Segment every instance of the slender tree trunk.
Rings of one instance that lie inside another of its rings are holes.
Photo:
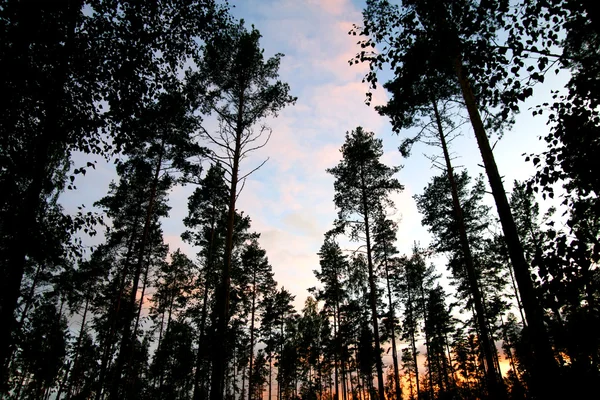
[[[392,301],[391,287],[390,283],[389,274],[389,269],[387,253],[387,248],[384,242],[384,249],[385,257],[384,261],[386,281],[387,286],[388,298],[388,305],[390,310],[391,324],[391,331],[392,351],[394,374],[394,381],[396,392],[396,400],[402,400],[402,396],[400,383],[399,372],[395,332],[395,316],[394,307]]]
[[[139,304],[135,318],[133,334],[134,339],[137,335],[137,331],[139,327],[139,323],[141,316],[141,312],[143,308],[144,298],[146,289],[148,282],[148,276],[149,272],[150,260],[148,260],[146,266],[144,275],[142,289]],[[173,303],[171,302],[171,308]]]
[[[427,359],[428,367],[427,371],[429,382],[429,386],[430,396],[433,400],[434,396],[433,388],[432,365],[432,358],[434,358],[433,352],[431,350],[430,341],[430,337],[427,328],[424,329],[425,337],[425,342],[427,354]],[[421,310],[423,317],[424,325],[426,328],[428,324],[427,319],[428,321],[426,309],[424,287],[424,282],[420,278]]]
[[[361,166],[361,187],[365,229],[367,252],[368,271],[369,275],[370,302],[372,317],[372,321],[374,333],[376,358],[376,367],[378,379],[379,400],[385,400],[385,395],[383,375],[383,370],[381,356],[381,350],[378,325],[377,302],[377,288],[375,283],[370,234],[369,215],[370,211],[368,206],[367,197],[367,189],[364,178],[364,172]]]
[[[411,373],[410,372],[410,368],[408,371],[408,378],[410,394],[410,400],[414,400],[415,398],[414,394],[414,390]]]
[[[334,332],[334,337],[336,341],[336,346],[338,350],[334,355],[334,383],[335,393],[334,400],[340,400],[339,394],[338,377],[339,377],[338,372],[338,359],[341,354],[341,348],[340,341],[338,335],[339,330],[337,325],[339,324],[339,312],[334,309],[334,322],[333,326]]]
[[[432,102],[440,140],[442,145],[447,171],[447,176],[451,186],[451,192],[455,217],[459,232],[459,237],[466,267],[470,291],[474,301],[476,319],[479,329],[481,342],[486,365],[486,377],[490,389],[490,393],[494,399],[502,399],[506,397],[505,389],[500,375],[495,366],[493,355],[495,350],[488,327],[485,315],[485,311],[469,243],[461,205],[458,196],[458,190],[441,121],[441,118],[437,106],[437,102],[434,98]]]
[[[147,261],[143,279],[143,284],[138,308],[135,319],[134,328],[132,334],[133,340],[135,341],[137,337],[138,328],[144,301],[144,297],[148,281],[148,276],[150,265],[150,255]],[[134,389],[137,378],[137,374],[135,368],[133,367],[134,357],[134,353],[135,352],[131,351],[129,356],[128,365],[130,366],[129,371],[126,382],[128,393],[132,393],[131,390]],[[171,298],[171,310],[173,305],[173,298]],[[170,321],[171,311],[170,309],[169,316],[169,323]]]
[[[348,397],[349,395],[350,400],[353,400],[353,396],[354,390],[352,380],[352,375],[350,370],[347,375],[348,375],[348,384],[349,392]]]
[[[256,269],[254,269],[253,274],[253,289],[252,296],[251,315],[250,338],[250,350],[249,363],[248,386],[248,400],[252,400],[252,369],[253,365],[254,345],[254,322],[255,314],[256,292]]]
[[[222,338],[222,340],[217,340],[214,346],[212,354],[212,374],[210,400],[222,400],[223,396],[223,380],[227,355],[227,328],[229,317],[230,289],[231,271],[231,264],[233,245],[233,238],[235,219],[235,209],[237,194],[237,186],[241,149],[241,142],[244,129],[243,113],[245,106],[245,95],[242,89],[239,96],[235,143],[233,155],[233,163],[231,173],[231,185],[229,197],[228,224],[227,229],[225,255],[220,288],[216,301],[217,328],[216,332],[218,338]],[[239,86],[243,88],[244,84]]]
[[[60,400],[60,398],[65,388],[69,383],[69,381],[71,376],[71,372],[72,364],[69,360],[64,365],[65,373],[63,377],[60,381],[57,393],[55,398],[56,400]]]
[[[340,353],[340,362],[341,376],[342,396],[343,400],[347,400],[347,392],[346,371],[346,364],[344,360],[342,355]]]
[[[42,265],[38,265],[32,283],[29,293],[26,299],[25,307],[24,307],[19,321],[18,326],[22,326],[27,315],[33,303],[34,296],[36,287],[39,280],[39,276],[44,269]]]
[[[194,376],[194,381],[193,400],[199,400],[205,398],[203,377],[201,377],[202,365],[202,361],[204,357],[205,337],[205,327],[207,311],[208,291],[209,289],[207,279],[205,276],[205,289],[203,294],[203,298],[199,337],[196,359],[196,370]],[[207,275],[208,271],[204,273]]]
[[[322,362],[321,357],[319,354],[318,364],[317,369],[318,367],[318,378],[319,386],[318,384],[319,391],[319,395],[318,400],[322,400],[323,394],[323,389]],[[322,348],[320,343],[319,348]],[[258,399],[261,400],[263,399]]]
[[[514,276],[513,270],[510,265],[510,261],[511,260],[507,259],[508,264],[508,268],[509,274],[511,278],[511,282],[515,296],[519,312],[521,319],[521,321],[525,327],[527,326],[527,322],[524,313],[523,305],[522,304],[519,293]]]
[[[346,377],[347,373],[346,368],[346,363],[341,353],[340,354],[340,371],[341,375],[340,380],[342,392],[342,398],[343,400],[347,400],[347,386]]]
[[[249,386],[248,389],[248,396],[246,396],[245,388],[246,372],[246,368],[244,367],[242,367],[241,372],[242,380],[241,384],[240,399],[245,399],[246,397],[250,400],[251,395]]]
[[[444,335],[445,339],[445,343],[448,360],[449,366],[451,372],[452,384],[454,386],[456,386],[456,382],[455,369],[453,365],[452,355],[449,343],[446,332]]]
[[[488,138],[480,116],[476,100],[467,75],[464,70],[462,59],[458,54],[453,60],[455,73],[458,79],[471,121],[495,201],[498,213],[505,237],[509,254],[523,304],[528,324],[530,343],[533,350],[534,362],[533,379],[534,391],[543,397],[549,398],[558,395],[553,385],[547,385],[547,381],[558,382],[558,370],[544,322],[542,309],[536,296],[528,265],[526,261],[516,226]]]
[[[450,391],[451,389],[450,370],[449,366],[449,362],[445,353],[447,346],[444,335],[444,338],[440,337],[441,343],[440,355],[442,366],[444,382],[446,391]]]
[[[37,266],[32,285],[26,298],[25,306],[22,311],[19,320],[15,325],[15,329],[19,329],[22,327],[32,305],[33,307],[35,290],[39,279],[39,276],[45,267],[42,264]],[[13,354],[12,349],[9,356],[7,363],[7,370],[10,370],[13,359]]]
[[[358,351],[355,345],[355,352],[354,356],[355,360],[355,371],[357,378],[357,390],[359,398],[359,400],[366,400],[363,396],[362,389],[363,383],[361,382],[360,371],[359,366],[357,361],[358,359]]]
[[[506,330],[506,327],[504,322],[502,316],[500,316],[500,320],[502,325],[503,340],[508,348],[507,354],[508,352],[509,363],[514,373],[516,378],[520,380],[520,377],[516,367],[516,365],[513,354],[512,349],[512,343],[510,343]]]
[[[340,304],[340,285],[338,280],[339,276],[337,262],[334,260],[333,270],[334,268],[335,296],[336,296],[334,306],[334,337],[336,341],[336,345],[337,349],[336,354],[334,358],[335,366],[335,380],[336,400],[339,400],[339,393],[338,382],[339,378],[338,371],[338,358],[342,369],[342,376],[344,372],[343,364],[341,364],[342,346],[340,335],[339,335],[341,319]],[[344,395],[344,400],[345,400],[345,393]]]
[[[415,367],[415,382],[417,395],[417,399],[421,398],[420,391],[419,373],[418,362],[418,358],[416,345],[415,332],[416,322],[414,318],[413,305],[412,293],[411,288],[411,283],[409,279],[407,282],[407,288],[409,311],[409,318],[411,325],[410,329],[411,343],[413,356]]]
[[[279,364],[277,377],[278,385],[278,400],[281,400],[282,396],[282,383],[281,368],[283,352],[283,345],[285,340],[284,335],[284,316],[282,313],[280,327],[281,337],[280,352],[279,359],[280,363]]]
[[[268,400],[272,400],[272,355],[270,352],[269,357],[269,375],[268,394]]]
[[[200,329],[200,334],[196,364],[196,369],[194,379],[194,385],[193,400],[206,399],[205,386],[205,377],[201,377],[201,364],[205,354],[205,344],[204,344],[207,313],[209,282],[209,271],[211,271],[213,267],[214,247],[214,239],[216,227],[216,212],[213,207],[213,214],[211,222],[211,233],[209,247],[208,261],[205,270],[204,284],[205,288],[203,295],[203,299]]]
[[[69,370],[67,370],[66,377],[70,378],[67,380],[68,384],[66,388],[67,395],[67,399],[71,398],[73,382],[73,372],[76,372],[78,367],[79,355],[83,338],[85,331],[85,327],[90,299],[90,295],[86,295],[86,300],[83,314],[82,318],[80,331],[78,337],[75,348],[75,353],[71,370],[70,368],[71,374],[69,374]],[[58,391],[56,399],[59,400],[61,395],[61,390]]]
[[[116,330],[116,325],[121,309],[121,305],[125,290],[126,280],[130,265],[132,255],[133,255],[135,241],[137,236],[137,231],[136,229],[139,218],[137,214],[132,225],[132,231],[127,248],[126,256],[123,265],[123,269],[120,274],[120,278],[119,287],[116,299],[114,301],[114,312],[109,315],[110,325],[109,334],[104,345],[104,349],[101,361],[100,370],[95,399],[100,400],[102,396],[105,377],[109,362],[109,357],[112,352],[113,340]]]

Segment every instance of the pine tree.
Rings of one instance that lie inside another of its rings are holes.
[[[237,197],[239,193],[238,184],[255,170],[244,175],[240,174],[240,162],[250,152],[265,145],[268,138],[261,144],[256,143],[267,128],[255,129],[255,125],[261,120],[270,115],[276,115],[284,106],[295,103],[295,98],[289,95],[289,86],[277,80],[281,53],[265,61],[259,45],[260,33],[255,29],[248,31],[243,25],[243,21],[238,25],[232,25],[221,32],[217,38],[206,46],[206,55],[195,78],[198,84],[199,97],[206,97],[209,109],[217,114],[220,122],[219,137],[204,130],[204,134],[224,155],[215,153],[215,157],[225,164],[229,186],[228,213],[228,223],[223,268],[217,298],[217,336],[225,336],[230,315],[230,293],[234,221]],[[223,356],[226,352],[225,342],[220,341],[215,344],[212,355],[211,399],[216,400],[223,399],[225,360]]]
[[[225,171],[219,164],[213,164],[207,171],[205,176],[198,181],[198,186],[188,200],[188,215],[183,221],[188,230],[181,235],[183,240],[199,248],[198,256],[200,268],[196,286],[202,288],[201,296],[197,299],[197,303],[191,307],[190,313],[196,324],[198,332],[197,358],[195,370],[194,400],[209,397],[206,385],[209,372],[208,358],[209,338],[209,315],[219,278],[218,269],[219,262],[223,257],[225,246],[225,238],[227,222],[227,204],[228,188],[224,177]]]
[[[338,212],[338,217],[335,223],[337,232],[343,232],[349,227],[351,239],[358,240],[363,233],[366,244],[367,262],[369,274],[370,305],[376,358],[379,398],[383,400],[385,395],[381,355],[380,337],[377,307],[377,289],[372,252],[372,226],[377,212],[391,205],[389,196],[392,192],[402,190],[402,185],[392,176],[400,169],[396,167],[390,168],[380,163],[379,159],[383,154],[381,141],[374,138],[374,134],[365,131],[360,127],[346,135],[346,141],[342,148],[343,160],[335,167],[327,170],[336,178],[334,185],[336,193],[334,199]],[[349,220],[357,216],[358,221]]]
[[[242,267],[248,278],[248,287],[251,306],[250,307],[250,322],[249,333],[250,337],[249,354],[248,381],[248,400],[252,400],[252,395],[256,393],[253,380],[253,374],[255,370],[253,362],[254,362],[255,343],[257,342],[257,331],[256,318],[265,306],[264,300],[275,288],[276,284],[273,278],[272,269],[267,259],[265,250],[260,248],[257,241],[253,240],[245,249],[241,256]]]
[[[402,394],[400,382],[397,345],[396,342],[396,320],[395,303],[392,299],[393,295],[392,288],[393,285],[391,281],[394,279],[391,275],[393,268],[393,263],[398,262],[393,257],[397,254],[397,250],[394,245],[396,237],[397,226],[393,221],[386,219],[384,214],[380,214],[375,221],[374,234],[374,244],[373,249],[374,255],[374,259],[385,278],[388,302],[388,311],[389,315],[385,327],[389,328],[392,347],[394,389],[396,400],[401,400]]]
[[[496,380],[500,377],[496,364],[496,350],[490,326],[494,321],[496,313],[490,313],[490,307],[494,293],[502,292],[505,282],[498,274],[499,270],[491,271],[484,258],[485,249],[482,244],[487,243],[481,233],[489,226],[487,207],[481,204],[484,191],[483,182],[479,181],[469,194],[467,187],[470,177],[464,172],[455,179],[456,188],[455,195],[446,176],[435,177],[422,196],[415,196],[419,210],[423,215],[423,224],[427,226],[435,238],[433,248],[441,252],[451,252],[452,258],[449,264],[453,277],[456,281],[462,298],[467,300],[467,308],[473,306],[477,325],[478,335],[486,365],[488,387],[491,396],[503,396],[502,383]],[[490,274],[500,281],[500,288],[486,285],[486,274],[490,283],[495,283],[494,278],[490,279]],[[456,203],[460,204],[461,218],[456,218]],[[471,257],[471,270],[468,265],[467,257]]]
[[[316,298],[325,302],[323,310],[331,316],[333,321],[333,343],[336,348],[332,349],[334,356],[334,374],[335,398],[339,400],[339,375],[338,367],[342,350],[344,339],[340,337],[341,313],[341,307],[344,303],[345,293],[343,285],[343,277],[348,268],[348,262],[341,249],[337,243],[327,238],[321,247],[319,254],[320,260],[320,271],[313,271],[315,275],[323,285],[322,289],[317,291]]]

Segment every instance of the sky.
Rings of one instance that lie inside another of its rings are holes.
[[[393,218],[400,221],[397,246],[402,253],[409,253],[415,240],[425,247],[429,242],[429,234],[421,225],[413,195],[421,193],[432,176],[439,173],[425,156],[435,154],[434,150],[424,145],[415,147],[410,158],[403,159],[397,149],[401,139],[393,133],[387,120],[364,103],[367,85],[361,82],[368,65],[349,66],[348,61],[359,49],[356,36],[349,36],[348,32],[354,23],[361,24],[364,1],[335,0],[232,0],[234,16],[254,25],[262,34],[261,44],[267,58],[279,52],[284,54],[280,69],[280,78],[291,86],[291,94],[298,97],[297,102],[266,122],[272,129],[271,141],[241,164],[242,173],[250,171],[268,157],[268,163],[249,177],[238,199],[237,208],[252,218],[252,230],[260,233],[259,243],[266,251],[277,281],[296,296],[295,307],[301,309],[311,287],[318,285],[313,272],[319,265],[317,253],[323,242],[323,234],[331,228],[336,215],[333,200],[333,178],[325,169],[335,166],[341,158],[340,148],[344,141],[346,132],[361,126],[383,140],[385,152],[382,161],[388,165],[403,165],[396,177],[405,186],[404,191],[393,196],[397,211]],[[543,143],[537,138],[547,132],[544,118],[533,118],[527,108],[549,100],[549,89],[558,89],[564,84],[565,76],[548,78],[543,87],[536,87],[533,99],[524,105],[514,127],[497,142],[494,150],[500,172],[504,177],[508,192],[514,179],[525,180],[535,171],[530,163],[526,163],[522,154],[543,151]],[[106,194],[110,181],[117,178],[113,166],[99,159],[96,169],[77,181],[78,190],[67,193],[62,200],[68,210],[84,203],[89,209],[92,203]],[[165,240],[173,251],[180,248],[193,258],[196,250],[181,241],[180,234],[185,230],[181,220],[187,215],[187,199],[194,187],[177,187],[170,194],[171,215],[162,221]],[[462,136],[454,142],[453,153],[456,165],[466,167],[472,176],[484,172],[472,130],[466,125]],[[388,95],[381,89],[374,91],[374,104],[385,104]],[[75,156],[75,167],[89,159]]]

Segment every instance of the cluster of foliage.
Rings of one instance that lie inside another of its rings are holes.
[[[363,23],[349,33],[360,37],[361,50],[349,64],[365,62],[371,66],[365,80],[373,90],[388,68],[390,101],[375,108],[390,119],[394,132],[405,136],[398,147],[405,157],[419,140],[442,150],[432,161],[442,170],[414,200],[433,239],[426,250],[415,243],[411,255],[398,254],[392,196],[404,189],[395,176],[401,168],[382,164],[383,142],[360,126],[346,134],[341,163],[327,170],[335,178],[334,201],[338,214],[319,251],[320,266],[314,272],[319,282],[299,313],[293,307],[294,296],[276,283],[271,265],[248,216],[236,210],[236,200],[248,174],[240,166],[248,153],[265,145],[271,133],[262,121],[295,102],[287,85],[277,79],[281,53],[266,60],[259,44],[260,33],[231,18],[228,8],[211,0],[138,2],[107,0],[69,0],[30,5],[26,1],[4,0],[0,6],[1,113],[0,122],[0,397],[19,399],[195,399],[397,399],[538,399],[593,393],[600,378],[600,274],[600,172],[594,159],[600,144],[599,89],[600,15],[591,0],[452,1],[436,0],[367,0]],[[488,139],[514,123],[513,115],[548,74],[566,69],[572,75],[564,91],[534,110],[534,115],[548,115],[547,151],[528,157],[537,169],[530,182],[516,182],[508,197]],[[57,200],[96,164],[74,165],[74,154],[102,156],[114,163],[118,178],[95,206],[103,212],[67,213]],[[497,221],[485,201],[485,179],[454,168],[449,145],[464,120],[472,125],[498,214]],[[166,246],[160,221],[169,215],[169,192],[182,184],[194,184],[182,239],[198,251],[194,258]],[[536,193],[546,200],[561,195],[562,221],[553,210],[541,217]],[[103,230],[103,242],[88,253],[81,237]],[[453,295],[449,295],[432,261],[444,260]],[[219,123],[216,131],[209,130],[203,118],[212,117]]]

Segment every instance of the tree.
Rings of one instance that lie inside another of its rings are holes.
[[[140,116],[132,122],[135,131],[139,133],[139,139],[143,140],[143,145],[139,145],[134,149],[126,149],[127,153],[133,158],[147,159],[152,169],[152,178],[150,182],[148,203],[144,211],[144,226],[140,240],[139,253],[135,266],[130,295],[130,302],[135,303],[142,272],[147,278],[149,266],[145,262],[144,253],[149,242],[149,235],[159,184],[167,186],[162,190],[167,190],[177,181],[178,175],[199,175],[200,168],[188,161],[189,157],[203,155],[206,151],[196,144],[191,136],[197,125],[197,118],[193,113],[191,101],[184,93],[180,83],[168,81],[164,83],[165,92],[159,95],[155,103],[148,104],[144,109],[140,110]],[[130,322],[126,324],[121,343],[117,371],[121,371],[131,354],[130,326],[136,314],[127,314]],[[118,397],[121,378],[117,376],[111,389],[111,396]],[[135,379],[133,370],[125,370],[128,381]],[[143,302],[142,296],[139,302]]]
[[[492,289],[489,285],[484,285],[485,272],[492,265],[484,262],[482,254],[485,250],[482,246],[485,242],[482,232],[489,226],[488,211],[481,203],[484,192],[483,182],[479,180],[469,194],[467,185],[470,179],[465,171],[451,180],[444,176],[434,177],[432,182],[425,190],[423,195],[415,197],[419,211],[423,214],[423,224],[428,226],[435,239],[432,247],[441,252],[451,252],[450,268],[459,290],[467,300],[468,307],[474,306],[479,340],[485,358],[488,388],[491,396],[502,396],[503,390],[499,372],[496,366],[496,350],[489,326],[493,319],[483,295],[484,291],[489,300],[499,288]],[[494,271],[497,278],[499,271]]]
[[[335,223],[337,232],[342,232],[349,227],[351,239],[359,240],[360,234],[365,234],[366,249],[369,275],[370,303],[372,318],[372,324],[375,347],[379,397],[383,400],[385,395],[378,322],[377,301],[377,292],[372,255],[372,224],[378,211],[392,205],[389,199],[390,193],[404,189],[392,175],[399,171],[399,167],[387,167],[378,160],[383,154],[381,140],[374,139],[374,134],[365,131],[360,126],[350,133],[346,133],[346,140],[341,150],[343,157],[342,161],[336,167],[326,170],[336,178],[334,185],[335,191],[334,202],[338,210],[338,216]],[[358,221],[350,220],[358,215]]]
[[[150,374],[154,377],[160,377],[160,383],[156,394],[156,398],[165,399],[176,399],[187,398],[193,383],[193,368],[195,363],[194,354],[192,350],[193,335],[191,326],[181,321],[174,320],[170,324],[167,330],[159,348],[155,351],[153,362],[150,368]]]
[[[427,298],[427,320],[425,326],[425,330],[429,339],[428,350],[428,367],[431,371],[432,381],[430,385],[437,385],[438,391],[438,398],[443,398],[452,396],[455,392],[452,366],[448,359],[446,351],[448,347],[448,335],[453,331],[453,322],[449,311],[444,299],[447,296],[439,285],[429,291]]]
[[[294,103],[296,99],[289,95],[289,86],[277,80],[281,53],[265,61],[259,45],[260,33],[255,29],[249,31],[241,24],[230,26],[213,41],[206,45],[205,56],[199,72],[195,77],[198,83],[199,96],[206,96],[208,103],[208,108],[216,113],[220,122],[219,138],[204,130],[205,135],[224,155],[214,155],[225,164],[229,186],[228,224],[226,236],[226,244],[221,281],[217,295],[217,336],[224,336],[229,316],[231,260],[236,199],[239,193],[238,184],[249,175],[240,175],[240,163],[251,151],[264,146],[256,143],[266,128],[255,131],[254,126],[261,120],[278,112],[287,105]],[[223,357],[225,353],[224,342],[220,341],[214,347],[212,355],[213,367],[211,386],[211,399],[216,400],[222,399],[224,369],[225,361]]]
[[[97,296],[97,307],[103,310],[97,315],[98,323],[102,324],[103,354],[99,376],[97,396],[101,394],[117,333],[121,332],[120,349],[117,363],[116,376],[112,377],[111,391],[115,397],[121,388],[121,375],[124,374],[128,383],[134,380],[134,370],[130,368],[134,359],[134,347],[137,340],[136,332],[137,323],[143,296],[137,308],[138,288],[141,280],[145,291],[145,282],[150,266],[164,261],[168,250],[162,241],[162,232],[160,228],[159,218],[168,215],[169,208],[166,204],[166,191],[172,186],[172,179],[169,175],[162,176],[157,173],[156,162],[151,156],[157,153],[149,152],[150,159],[141,156],[133,157],[117,166],[117,172],[121,178],[118,184],[112,182],[109,194],[95,204],[106,210],[106,215],[113,220],[113,226],[107,236],[106,250],[102,256],[109,258],[105,262],[111,266],[116,266],[117,270],[110,271],[103,296]]]
[[[255,324],[256,314],[262,310],[265,305],[263,301],[267,296],[267,294],[275,289],[276,284],[273,278],[272,269],[267,259],[265,250],[260,248],[257,241],[253,240],[246,248],[242,254],[242,267],[249,278],[249,288],[251,301],[250,320],[250,337],[248,379],[248,400],[253,400],[253,396],[256,392],[254,385],[253,379],[255,371],[253,363],[256,334]]]
[[[278,371],[277,378],[278,387],[277,390],[277,399],[282,398],[286,367],[281,366],[285,364],[284,357],[284,348],[287,338],[287,333],[286,328],[293,328],[293,324],[291,324],[297,315],[294,310],[292,303],[295,297],[283,287],[267,300],[261,324],[262,328],[267,334],[267,338],[266,343],[268,351],[276,354]]]
[[[33,399],[46,397],[58,377],[66,355],[67,339],[67,324],[66,320],[57,307],[57,298],[50,296],[35,308],[30,322],[26,328],[23,338],[21,358],[23,376],[31,376],[24,390],[25,397]],[[23,389],[19,388],[19,392]]]
[[[426,306],[428,299],[427,295],[434,282],[438,277],[434,275],[433,265],[427,266],[426,252],[419,248],[416,242],[413,246],[413,253],[410,258],[405,258],[401,259],[398,266],[400,278],[397,282],[397,289],[401,299],[404,303],[405,307],[404,338],[409,340],[411,348],[410,351],[413,357],[413,361],[417,392],[417,397],[421,398],[418,364],[418,353],[416,345],[419,329],[420,322],[423,321],[423,328],[428,322],[428,314]],[[425,335],[425,342],[427,353],[427,359],[429,364],[431,355],[429,332],[422,328]],[[430,391],[429,395],[433,397],[431,369],[428,374],[430,383],[429,387]]]
[[[318,312],[318,302],[313,298],[308,296],[298,322],[298,331],[299,335],[298,350],[300,361],[301,394],[302,398],[318,399],[318,393],[322,391],[319,371],[323,339],[322,335],[325,316]]]
[[[391,264],[395,262],[393,258],[398,252],[394,245],[396,237],[397,226],[393,221],[386,219],[384,214],[380,214],[375,221],[374,234],[374,244],[373,248],[374,256],[374,260],[379,266],[380,270],[383,270],[385,278],[388,301],[388,309],[389,315],[387,325],[390,331],[390,336],[392,347],[393,369],[394,389],[393,391],[397,400],[401,400],[402,396],[400,381],[398,359],[398,354],[396,340],[396,327],[395,304],[392,300],[392,285],[390,273],[393,267]]]
[[[196,321],[198,332],[198,342],[194,389],[194,400],[208,397],[205,386],[207,381],[206,377],[209,373],[207,362],[207,349],[211,346],[207,344],[209,338],[208,331],[209,300],[212,301],[215,289],[218,285],[219,276],[218,271],[218,260],[223,258],[225,246],[224,238],[226,233],[227,221],[227,204],[228,188],[224,176],[225,172],[219,163],[211,165],[203,179],[199,180],[198,186],[188,201],[188,215],[183,221],[188,230],[181,235],[183,240],[200,248],[198,255],[201,271],[196,286],[203,288],[199,308],[192,307],[192,318]]]
[[[346,296],[343,286],[342,280],[345,272],[348,268],[348,262],[341,249],[337,243],[331,240],[326,238],[318,254],[320,258],[320,271],[313,271],[315,275],[323,285],[323,288],[316,293],[316,299],[325,301],[323,308],[324,312],[330,314],[333,320],[333,343],[336,349],[333,349],[334,357],[334,372],[335,398],[339,400],[339,389],[338,368],[339,358],[342,353],[342,344],[343,340],[340,336],[341,314],[340,307],[343,303]],[[345,368],[342,364],[342,372]]]

